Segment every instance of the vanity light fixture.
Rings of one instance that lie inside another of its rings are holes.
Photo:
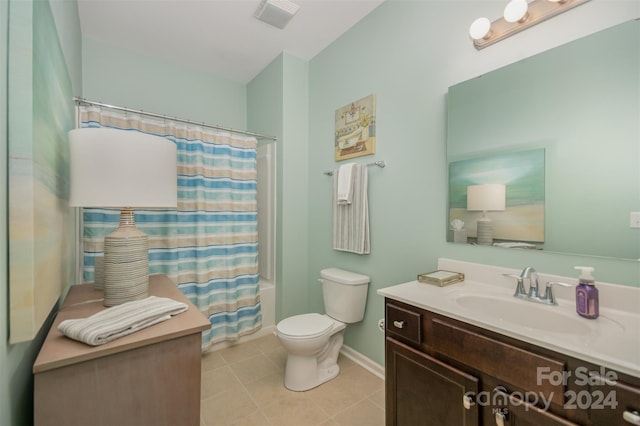
[[[528,4],[527,0],[511,0],[507,5],[504,10],[503,16],[504,20],[510,23],[523,23],[527,20],[529,16],[528,11]]]
[[[470,36],[473,40],[488,39],[491,35],[491,23],[489,19],[485,17],[480,17],[475,20],[471,25],[469,31]]]
[[[526,0],[512,0],[505,6],[503,17],[497,19],[491,22],[486,18],[478,18],[470,26],[469,33],[475,48],[479,50],[491,45],[534,25],[589,1],[590,0],[534,0],[530,2]]]

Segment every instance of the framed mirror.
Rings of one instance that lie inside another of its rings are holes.
[[[447,159],[449,171],[449,200],[448,241],[471,244],[486,243],[484,224],[480,223],[486,215],[491,222],[492,245],[523,247],[554,252],[640,260],[640,230],[631,226],[631,214],[640,210],[640,21],[633,20],[558,47],[448,88],[448,109]],[[471,185],[504,185],[504,207],[469,203],[474,197]],[[533,226],[539,232],[529,232]]]

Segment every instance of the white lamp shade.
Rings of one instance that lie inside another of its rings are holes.
[[[161,207],[177,207],[177,164],[175,144],[167,139],[139,132],[104,128],[84,128],[69,131],[70,165],[70,205],[74,207],[144,207],[148,208]]]
[[[467,210],[472,211],[505,211],[506,195],[506,188],[504,184],[484,184],[482,185],[472,185],[467,187]]]

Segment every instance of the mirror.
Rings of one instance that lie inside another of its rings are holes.
[[[467,187],[474,185],[497,184],[506,186],[505,208],[490,207],[485,214],[492,223],[493,244],[537,249],[546,251],[640,260],[640,230],[630,227],[631,212],[640,212],[640,49],[640,21],[633,20],[558,47],[449,88],[448,105],[447,161],[449,172],[449,200],[448,241],[476,244],[486,235],[483,223],[477,236],[478,220],[484,214],[474,201],[468,206]],[[457,219],[454,225],[463,229],[455,232],[450,223]],[[530,232],[536,226],[539,233]]]

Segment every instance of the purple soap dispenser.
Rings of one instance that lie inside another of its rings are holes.
[[[598,290],[595,286],[595,282],[591,274],[594,269],[593,267],[577,266],[574,269],[581,270],[581,274],[579,278],[579,283],[576,289],[576,310],[579,315],[589,319],[596,319],[599,315],[599,299]]]

